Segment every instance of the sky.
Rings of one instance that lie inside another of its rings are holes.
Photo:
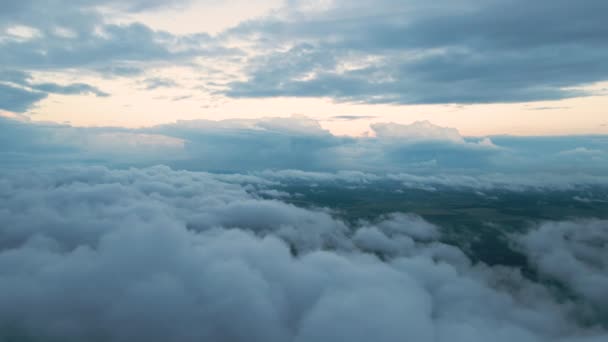
[[[379,341],[464,342],[608,342],[608,33],[606,0],[225,0],[0,0],[0,342],[250,341],[291,342]]]
[[[45,1],[28,0],[0,3],[0,111],[3,116],[40,122],[67,123],[74,126],[150,127],[185,120],[253,119],[302,115],[312,119],[336,135],[362,136],[375,133],[370,124],[389,122],[405,124],[426,120],[440,126],[457,128],[465,136],[509,135],[575,135],[608,133],[608,66],[608,42],[604,14],[608,5],[602,0],[568,1],[501,1],[461,0],[457,1],[333,0],[304,1],[300,0],[221,1],[211,0],[55,0]]]

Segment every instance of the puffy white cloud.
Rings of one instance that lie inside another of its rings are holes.
[[[207,340],[235,341],[256,340],[274,341],[397,340],[436,341],[598,341],[607,337],[607,332],[598,325],[603,317],[591,314],[585,326],[574,319],[586,305],[556,297],[542,285],[523,278],[516,269],[474,266],[460,250],[437,241],[440,229],[412,215],[396,214],[371,222],[348,225],[323,209],[303,209],[278,201],[258,198],[255,184],[241,185],[232,182],[248,179],[196,172],[174,171],[166,167],[120,170],[99,167],[65,167],[53,169],[1,171],[0,186],[0,340],[16,340],[194,341]],[[545,243],[534,251],[550,256],[555,250]],[[523,239],[535,241],[534,234],[544,235],[549,228],[542,228]],[[606,269],[600,268],[593,271],[605,277]],[[575,227],[577,223],[563,223],[564,227]]]

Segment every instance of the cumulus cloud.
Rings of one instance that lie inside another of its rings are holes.
[[[166,167],[120,170],[99,167],[66,167],[25,171],[3,171],[0,183],[0,293],[0,338],[7,340],[106,340],[191,341],[202,340],[331,341],[346,339],[356,341],[389,341],[413,339],[419,341],[513,341],[601,341],[608,333],[599,326],[602,317],[591,314],[584,325],[574,318],[588,303],[559,299],[542,284],[523,278],[517,270],[473,265],[459,249],[439,242],[440,229],[415,216],[398,214],[355,225],[346,224],[324,209],[301,209],[279,201],[260,199],[252,188],[218,179],[216,175],[172,170]],[[543,228],[531,232],[530,239],[536,234],[545,234]],[[537,253],[551,255],[551,250],[540,248]],[[603,277],[606,269],[597,269]]]

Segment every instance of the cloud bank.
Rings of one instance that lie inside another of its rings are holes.
[[[537,187],[570,188],[582,185],[606,185],[608,169],[608,140],[603,136],[523,137],[500,136],[484,137],[464,137],[456,129],[437,126],[427,122],[417,122],[410,125],[379,123],[372,125],[374,136],[357,138],[332,135],[313,120],[305,117],[296,116],[287,118],[264,118],[252,120],[190,121],[139,129],[108,128],[79,128],[66,125],[32,123],[0,117],[0,163],[6,168],[37,164],[102,164],[122,167],[164,164],[179,169],[201,171],[262,174],[284,180],[298,178],[320,181],[368,182],[387,179],[411,186],[460,186],[470,188],[524,188]]]

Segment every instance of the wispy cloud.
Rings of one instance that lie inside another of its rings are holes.
[[[332,119],[339,120],[349,121],[360,120],[365,120],[377,118],[379,116],[361,115],[337,115],[339,116],[335,116],[331,117]]]

